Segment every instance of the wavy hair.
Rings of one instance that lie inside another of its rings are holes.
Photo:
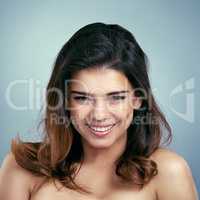
[[[70,80],[75,73],[81,70],[94,67],[98,68],[105,67],[117,70],[123,73],[128,79],[135,90],[135,94],[142,99],[142,105],[140,109],[134,111],[134,117],[127,131],[127,142],[125,150],[116,162],[116,174],[125,181],[143,186],[151,180],[158,172],[156,161],[150,160],[150,156],[161,144],[163,136],[165,136],[165,142],[171,142],[171,128],[156,102],[152,92],[148,75],[148,60],[146,55],[139,45],[132,33],[121,26],[116,24],[93,23],[83,27],[74,34],[64,45],[57,56],[49,82],[46,89],[46,103],[44,120],[42,122],[44,129],[44,136],[41,142],[36,143],[30,142],[24,142],[18,138],[13,139],[11,149],[18,164],[38,176],[44,177],[44,182],[48,180],[59,180],[63,186],[76,190],[86,192],[90,191],[75,183],[74,179],[80,168],[83,160],[83,151],[80,135],[70,122],[70,113],[66,106],[66,80]],[[58,124],[52,117],[54,115],[66,119],[65,123]],[[60,93],[63,97],[60,106],[57,106],[60,101]],[[59,94],[56,90],[60,91]]]

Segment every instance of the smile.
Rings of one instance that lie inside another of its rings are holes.
[[[98,136],[102,136],[107,135],[110,131],[111,133],[112,128],[116,125],[114,124],[109,126],[103,127],[98,127],[92,126],[88,126],[92,133],[93,133]]]

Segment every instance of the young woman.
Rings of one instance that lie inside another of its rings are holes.
[[[40,143],[25,143],[18,139],[13,140],[11,151],[5,158],[1,168],[0,177],[0,200],[63,200],[67,199],[86,200],[117,200],[121,199],[132,200],[197,200],[197,194],[191,172],[185,160],[177,154],[162,147],[161,141],[164,137],[168,143],[171,139],[171,129],[165,117],[160,110],[154,99],[148,77],[147,57],[133,36],[129,31],[118,25],[98,23],[94,23],[84,27],[74,34],[70,40],[66,43],[58,54],[52,74],[46,90],[46,106],[44,122],[44,137]]]

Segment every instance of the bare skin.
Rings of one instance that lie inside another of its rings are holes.
[[[72,190],[65,188],[58,191],[52,182],[46,183],[34,196],[32,193],[34,186],[40,183],[42,179],[35,177],[29,172],[19,166],[16,162],[12,153],[8,154],[5,159],[1,168],[0,177],[0,199],[13,200],[64,200],[68,199],[79,200],[119,200],[123,199],[130,200],[175,200],[179,199],[184,200],[197,200],[197,193],[190,169],[187,163],[182,157],[171,151],[164,149],[158,149],[152,154],[150,159],[154,160],[158,165],[158,169],[159,173],[141,190],[135,185],[128,185],[120,180],[115,173],[115,167],[114,163],[124,150],[127,137],[126,130],[130,123],[133,116],[133,109],[139,108],[141,104],[140,100],[134,98],[128,94],[126,99],[119,102],[109,98],[105,105],[105,98],[96,99],[95,107],[92,100],[88,100],[84,102],[75,100],[74,98],[70,98],[69,105],[74,108],[71,112],[75,122],[74,126],[78,130],[82,137],[83,148],[84,152],[84,160],[83,165],[75,179],[76,182],[90,189],[94,193],[91,195],[81,194]],[[70,90],[89,92],[93,93],[98,91],[98,95],[103,96],[107,93],[118,90],[132,90],[131,86],[124,75],[111,70],[96,71],[91,70],[78,73],[74,78],[84,84],[80,85],[75,83],[71,85]],[[108,124],[117,122],[117,125],[111,133],[100,139],[95,135],[93,135],[85,125],[85,119],[90,123],[103,121],[101,119],[106,119]],[[98,97],[94,93],[94,98]]]
[[[151,180],[149,184],[147,185],[140,191],[135,187],[126,186],[114,184],[110,184],[110,183],[105,176],[96,176],[100,173],[98,168],[91,170],[89,168],[84,170],[90,170],[90,173],[84,174],[82,176],[82,180],[87,186],[92,187],[94,191],[94,195],[92,196],[83,195],[65,188],[58,192],[53,183],[46,184],[33,196],[31,196],[31,191],[36,183],[37,185],[41,180],[35,177],[29,172],[20,167],[17,164],[14,158],[13,154],[9,153],[4,160],[0,172],[0,199],[13,200],[64,200],[68,199],[83,200],[99,200],[103,199],[108,200],[119,200],[123,199],[132,200],[132,199],[139,200],[175,200],[179,199],[184,200],[198,200],[197,193],[192,176],[191,171],[183,158],[175,153],[166,149],[159,149],[152,154],[151,158],[158,163],[159,174]],[[107,195],[103,198],[99,196],[99,191]],[[96,182],[97,178],[99,182]]]

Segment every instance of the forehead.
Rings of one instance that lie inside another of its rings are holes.
[[[103,68],[95,68],[91,69],[85,69],[80,71],[73,76],[71,82],[70,80],[69,89],[71,90],[75,90],[87,92],[94,94],[99,95],[107,93],[114,91],[125,90],[132,90],[132,87],[130,83],[126,77],[123,73],[113,69]]]

